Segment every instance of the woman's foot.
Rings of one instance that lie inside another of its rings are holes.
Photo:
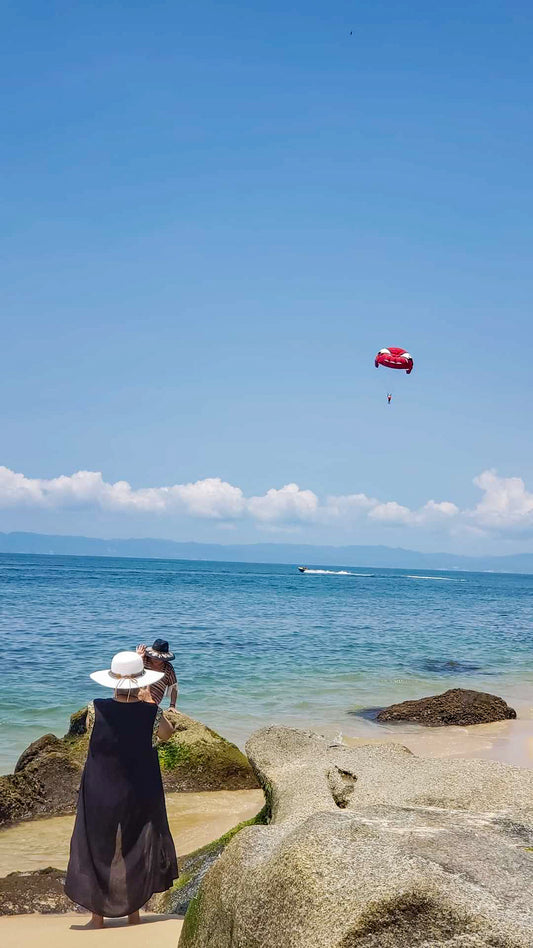
[[[140,924],[141,921],[139,911],[137,911],[128,916],[128,922],[131,926],[132,925]]]

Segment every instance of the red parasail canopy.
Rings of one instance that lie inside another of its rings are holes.
[[[401,348],[395,347],[381,348],[375,358],[375,367],[377,368],[381,365],[393,369],[405,370],[406,374],[410,374],[414,365],[413,359],[409,352]]]

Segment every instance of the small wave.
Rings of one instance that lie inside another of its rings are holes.
[[[372,577],[376,574],[366,573],[356,573],[343,570],[335,571],[331,570],[315,569],[309,569],[309,568],[304,571],[306,575],[307,574],[332,575],[341,575],[359,577]]]

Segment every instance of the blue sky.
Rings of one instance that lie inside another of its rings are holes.
[[[433,8],[422,2],[247,4],[106,1],[81,4],[24,2],[5,5],[2,35],[2,310],[1,437],[0,528],[185,539],[387,543],[430,549],[513,551],[532,548],[533,519],[533,448],[531,438],[532,163],[531,102],[533,11],[527,3],[461,2]],[[386,345],[402,345],[413,353],[416,368],[410,377],[373,368],[374,352]],[[136,490],[193,484],[195,489],[140,496]],[[80,471],[101,472],[102,481],[60,481]],[[472,480],[492,468],[499,476],[480,488]],[[454,506],[430,516],[424,505],[431,500]],[[130,493],[105,487],[119,481],[131,484]],[[300,492],[270,493],[296,483]]]

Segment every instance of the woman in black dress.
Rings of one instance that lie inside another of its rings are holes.
[[[71,844],[65,891],[71,900],[92,912],[91,927],[102,928],[104,917],[127,917],[131,924],[139,923],[139,910],[154,892],[166,891],[178,875],[176,854],[168,823],[159,763],[155,745],[157,738],[168,740],[173,730],[156,705],[140,699],[140,690],[159,679],[162,673],[144,669],[142,658],[133,651],[115,654],[109,670],[92,673],[91,678],[101,684],[115,689],[114,698],[96,699],[88,709],[88,728],[92,727],[88,753],[81,781],[76,818]]]

